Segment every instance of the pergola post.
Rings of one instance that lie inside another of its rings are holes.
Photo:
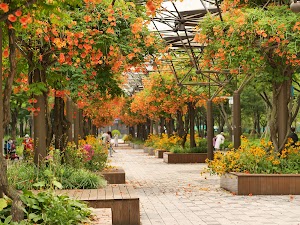
[[[214,134],[213,125],[213,114],[212,105],[212,101],[213,100],[209,99],[207,101],[207,141],[208,153],[207,151],[208,158],[209,160],[213,160],[214,155],[213,150],[213,138]]]
[[[240,98],[240,94],[238,91],[234,91],[233,96],[233,128],[234,144],[234,148],[237,149],[240,147],[241,143],[241,138],[240,140],[241,134],[241,109]]]

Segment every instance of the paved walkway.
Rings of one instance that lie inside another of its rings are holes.
[[[137,191],[140,198],[141,214],[141,224],[144,225],[178,225],[194,225],[198,224],[209,225],[233,225],[237,224],[246,225],[300,225],[300,196],[235,196],[219,187],[219,177],[210,175],[205,172],[206,164],[166,164],[160,159],[148,155],[141,149],[137,150],[123,147],[121,148],[116,148],[116,152],[111,159],[111,165],[121,166],[125,170],[127,182],[133,184]]]

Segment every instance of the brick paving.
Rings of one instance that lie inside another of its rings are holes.
[[[140,199],[141,221],[141,225],[233,225],[237,224],[246,225],[300,225],[300,195],[294,196],[235,196],[219,187],[219,176],[212,176],[205,171],[207,165],[203,164],[165,164],[162,159],[149,156],[140,149],[133,149],[120,145],[111,159],[111,165],[120,166],[126,171],[126,181],[134,186]]]

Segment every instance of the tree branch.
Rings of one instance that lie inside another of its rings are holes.
[[[259,94],[266,103],[270,109],[271,107],[272,109],[272,104],[269,99],[266,93],[267,92],[264,92]]]

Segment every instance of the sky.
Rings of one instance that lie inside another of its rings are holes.
[[[203,4],[202,6],[201,0],[184,0],[181,2],[177,0],[175,3],[176,7],[177,7],[178,11],[186,11],[198,9],[203,9]],[[165,2],[161,5],[171,11],[175,11],[171,1],[167,1],[169,2]],[[170,28],[162,23],[156,22],[156,26],[157,26],[159,30],[167,30]],[[153,24],[150,24],[149,27],[150,30],[155,30]],[[206,5],[207,8],[210,8],[208,3],[207,3],[203,1]]]

